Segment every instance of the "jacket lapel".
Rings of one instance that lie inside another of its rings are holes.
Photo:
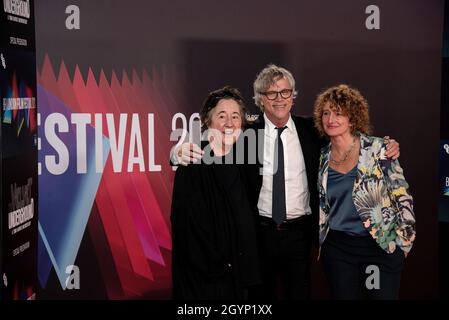
[[[312,138],[306,128],[303,122],[302,118],[292,115],[292,118],[295,124],[299,140],[303,154],[309,188],[315,187],[316,183],[316,177],[314,180],[312,176],[314,170],[311,169],[314,167],[312,162],[315,158],[313,155],[313,147],[316,142],[311,140]],[[297,161],[301,161],[301,159],[297,159]],[[315,181],[315,184],[312,182]]]
[[[365,165],[365,161],[363,158],[363,152],[362,152],[364,149],[369,147],[368,143],[369,143],[368,137],[363,134],[360,133],[359,138],[360,136],[360,144],[359,157],[357,165],[357,173],[353,188],[353,197],[354,197],[359,186],[361,182],[364,178],[365,173],[361,169],[361,167]]]
[[[319,173],[320,176],[319,181],[321,182],[320,186],[321,190],[323,190],[325,194],[327,190],[328,171],[329,165],[330,146],[330,142],[329,145],[325,148],[321,154],[320,159],[320,167],[321,169]]]

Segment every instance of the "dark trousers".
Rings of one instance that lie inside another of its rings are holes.
[[[259,234],[262,275],[263,286],[258,288],[256,294],[257,298],[267,300],[267,299],[274,300],[282,298],[289,299],[302,300],[310,298],[310,257],[311,243],[310,234],[311,222],[309,217],[304,217],[284,224],[277,227],[271,219],[261,217],[260,221]],[[281,293],[278,289],[278,281],[281,286]]]
[[[371,236],[358,237],[349,235],[343,232],[330,230],[321,248],[321,256],[323,260],[325,272],[330,285],[331,293],[333,299],[345,300],[354,300],[361,299],[364,292],[369,300],[396,300],[399,296],[400,281],[405,259],[403,251],[398,246],[393,253],[389,254],[380,248],[379,246]]]

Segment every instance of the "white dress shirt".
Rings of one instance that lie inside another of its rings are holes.
[[[294,122],[290,114],[286,127],[281,135],[281,139],[283,143],[284,155],[285,183],[286,205],[286,219],[289,220],[305,215],[311,214],[309,203],[310,196],[308,187],[306,171],[302,149]],[[272,218],[272,200],[273,178],[274,150],[277,133],[276,126],[264,115],[265,124],[264,141],[263,180],[258,202],[259,215]]]

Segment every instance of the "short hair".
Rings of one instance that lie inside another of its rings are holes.
[[[262,101],[263,93],[272,85],[277,81],[284,78],[288,81],[293,91],[293,99],[295,99],[297,95],[297,92],[295,88],[295,80],[291,72],[284,68],[277,66],[273,64],[269,64],[258,74],[253,84],[255,104],[264,112]]]
[[[238,89],[228,85],[224,87],[216,90],[209,93],[205,100],[204,100],[202,108],[200,112],[200,119],[202,123],[202,131],[205,131],[210,126],[211,120],[211,111],[216,107],[220,100],[227,99],[231,99],[235,101],[239,105],[240,113],[242,121],[242,127],[244,127],[245,123],[246,108],[243,99],[242,95]]]
[[[349,117],[349,123],[352,124],[351,129],[352,135],[356,132],[367,134],[371,134],[371,128],[369,116],[369,109],[368,102],[358,90],[345,84],[340,84],[326,89],[317,96],[314,105],[314,120],[315,126],[318,130],[321,136],[326,137],[327,136],[324,130],[322,122],[323,108],[329,103],[331,109],[340,111]]]

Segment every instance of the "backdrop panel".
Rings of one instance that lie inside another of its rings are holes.
[[[38,228],[37,169],[37,146],[38,142],[37,131],[36,86],[36,67],[34,14],[33,1],[20,1],[4,0],[0,6],[0,103],[1,109],[0,132],[0,170],[1,184],[0,201],[1,205],[0,226],[0,299],[34,299],[37,288],[37,232]]]
[[[39,156],[41,170],[40,181],[39,277],[42,298],[106,298],[110,299],[169,298],[171,289],[171,238],[169,221],[173,173],[168,161],[171,148],[179,138],[169,139],[175,128],[189,129],[207,92],[227,84],[239,86],[251,111],[256,112],[252,99],[252,83],[257,73],[270,62],[290,68],[296,78],[299,95],[294,104],[294,113],[310,115],[315,97],[324,87],[344,82],[359,88],[369,100],[375,135],[391,135],[401,143],[401,160],[414,197],[418,228],[418,238],[403,275],[401,298],[435,298],[437,294],[437,231],[438,157],[443,1],[380,0],[375,3],[379,10],[379,29],[370,30],[365,23],[373,17],[365,10],[373,3],[365,0],[325,1],[288,0],[280,2],[251,0],[234,2],[198,1],[90,1],[40,0],[36,6],[38,73],[38,97],[40,105],[39,135],[42,141]],[[313,298],[327,298],[327,292],[320,264],[313,264]],[[79,290],[67,290],[67,281],[72,265],[79,267],[80,285]]]

